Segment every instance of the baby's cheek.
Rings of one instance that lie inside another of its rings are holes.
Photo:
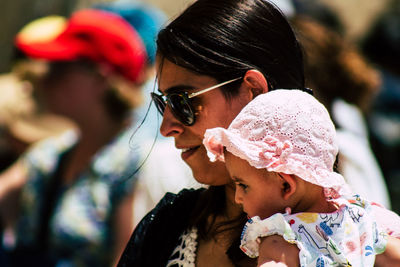
[[[258,205],[254,205],[253,203],[253,206],[248,208],[248,215],[250,215],[250,217],[259,216],[260,218],[264,217],[265,213],[264,209]]]
[[[268,208],[268,204],[262,203],[264,204],[258,203],[253,211],[253,213],[252,217],[254,216],[258,216],[262,219],[264,219],[269,217],[274,214],[270,212],[272,211]]]

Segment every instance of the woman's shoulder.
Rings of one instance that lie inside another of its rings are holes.
[[[198,189],[182,189],[178,194],[166,193],[165,195],[156,206],[156,207],[147,214],[136,227],[127,245],[118,265],[119,267],[128,266],[161,266],[165,265],[174,248],[175,248],[181,234],[188,227],[191,213],[195,204],[198,200],[201,194],[205,189],[202,188]],[[158,257],[154,260],[154,251],[157,251]]]
[[[199,188],[197,189],[183,189],[178,193],[176,194],[168,192],[164,196],[157,205],[156,204],[155,210],[161,210],[166,207],[174,207],[178,209],[188,207],[188,206],[193,207],[194,202],[189,202],[192,201],[197,201],[200,195],[205,189],[206,188]]]
[[[155,208],[148,213],[136,227],[135,231],[141,231],[142,227],[148,228],[152,226],[160,223],[165,226],[166,221],[170,222],[172,226],[176,220],[183,220],[183,218],[189,219],[189,214],[188,213],[193,207],[194,203],[196,203],[199,198],[200,194],[204,191],[204,187],[200,189],[184,189],[176,194],[168,192],[164,196],[155,207]]]

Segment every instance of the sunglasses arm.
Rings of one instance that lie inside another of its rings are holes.
[[[188,94],[188,97],[189,99],[212,90],[225,85],[240,79],[243,77],[239,77],[231,80],[229,80],[224,82],[213,86],[202,90],[200,91]]]

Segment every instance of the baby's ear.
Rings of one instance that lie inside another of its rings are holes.
[[[281,179],[281,188],[282,196],[284,200],[288,200],[296,191],[297,187],[297,181],[296,176],[283,173],[279,173],[279,175]]]

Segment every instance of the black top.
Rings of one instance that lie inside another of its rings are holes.
[[[144,266],[148,267],[157,266],[157,267],[166,266],[167,262],[173,251],[178,245],[180,236],[188,227],[191,212],[199,198],[200,193],[206,189],[184,189],[177,194],[167,193],[152,211],[147,214],[136,227],[118,263],[118,267],[128,267],[133,266],[137,267]]]

